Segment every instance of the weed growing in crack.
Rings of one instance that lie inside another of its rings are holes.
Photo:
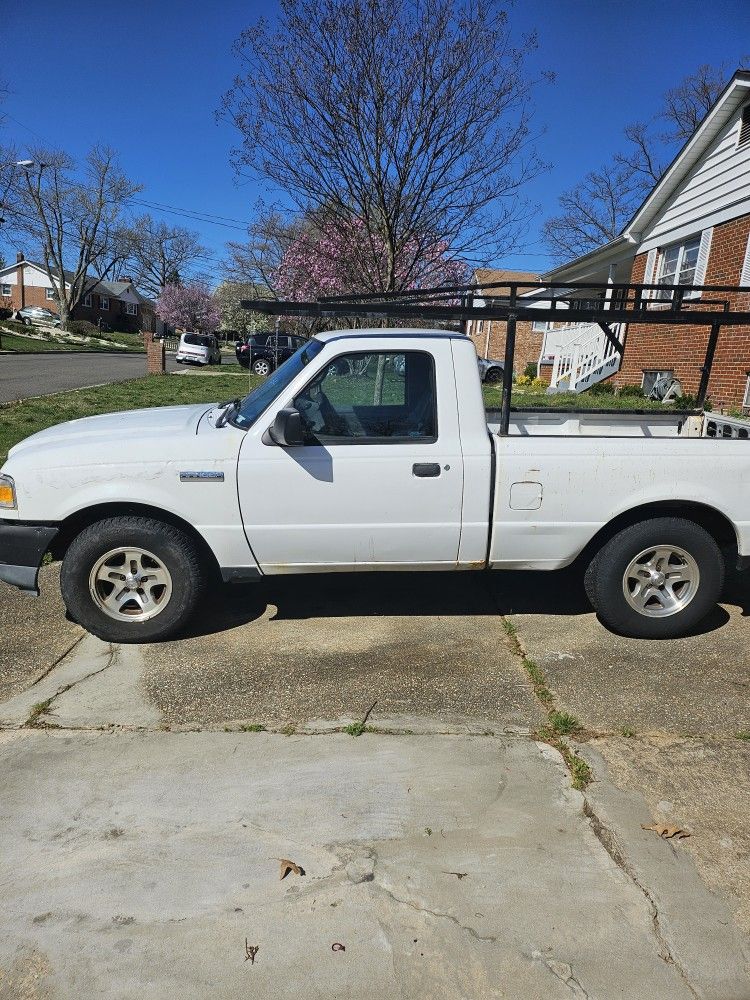
[[[626,726],[621,728],[620,732],[623,737],[628,738],[633,738],[636,734],[635,730]]]
[[[32,710],[26,722],[26,725],[32,727],[39,727],[39,720],[42,715],[46,713],[55,697],[53,696],[43,701],[36,703],[32,706]]]
[[[374,728],[366,725],[364,722],[361,721],[353,723],[343,728],[342,732],[343,732],[353,737],[358,737],[367,732],[375,732]]]
[[[558,735],[573,735],[581,731],[581,725],[578,719],[569,713],[562,711],[553,710],[549,712],[548,719],[553,732]]]
[[[553,697],[552,693],[547,686],[546,678],[540,667],[533,661],[525,657],[522,660],[522,664],[531,682],[536,697],[547,707],[553,703]]]
[[[562,757],[570,774],[572,787],[578,790],[583,790],[593,780],[593,774],[588,763],[574,751],[551,729],[545,726],[537,733],[537,738],[558,750]]]
[[[517,636],[517,630],[514,622],[506,617],[502,617],[501,620],[502,626],[507,635],[513,637]]]
[[[740,730],[735,733],[735,738],[746,741],[750,741],[750,730]]]
[[[252,732],[254,733],[263,732],[267,729],[264,724],[254,723],[252,724],[243,724],[238,727],[240,732]]]

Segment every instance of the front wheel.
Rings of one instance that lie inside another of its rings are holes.
[[[170,637],[181,629],[196,611],[205,586],[205,573],[198,550],[193,540],[179,528],[153,519],[134,516],[121,516],[100,521],[83,530],[70,545],[63,560],[61,575],[62,595],[70,616],[90,632],[105,641],[123,643],[149,642]]]
[[[723,586],[725,566],[720,548],[712,536],[698,524],[682,518],[663,517],[650,520],[624,529],[605,544],[592,561],[585,575],[586,592],[602,623],[613,632],[635,638],[663,639],[680,637],[690,632],[716,605]]]

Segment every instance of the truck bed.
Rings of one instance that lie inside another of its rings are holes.
[[[695,410],[682,412],[649,410],[631,411],[604,409],[567,410],[555,408],[518,409],[511,410],[509,436],[632,437],[656,438],[671,437],[693,438],[704,437],[743,439],[750,439],[750,421]],[[500,409],[486,409],[489,432],[497,434],[500,428]]]

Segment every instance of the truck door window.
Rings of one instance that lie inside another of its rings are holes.
[[[430,354],[419,351],[404,352],[358,352],[338,356],[295,398],[294,405],[300,412],[308,444],[325,443],[351,444],[374,443],[434,442],[437,438],[436,396],[434,362]]]

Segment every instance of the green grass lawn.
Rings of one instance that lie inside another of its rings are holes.
[[[52,340],[42,340],[13,333],[8,333],[0,328],[0,350],[13,352],[34,353],[88,351],[99,351],[116,350],[123,353],[116,345],[124,346],[129,353],[144,353],[143,344],[133,336],[127,341],[128,334],[108,334],[104,336],[114,345],[110,348],[100,344],[68,343]]]
[[[681,408],[638,397],[609,394],[575,393],[561,393],[553,395],[523,390],[515,390],[511,396],[511,408],[537,407],[560,408],[574,410],[599,409],[613,409],[626,411],[645,410],[673,411]],[[483,393],[486,409],[500,409],[502,400],[502,389],[494,386],[483,386]]]
[[[61,422],[95,414],[151,407],[216,401],[243,396],[262,381],[258,376],[243,374],[159,376],[150,376],[110,385],[67,392],[0,406],[0,462],[4,461],[11,446],[31,434]]]

